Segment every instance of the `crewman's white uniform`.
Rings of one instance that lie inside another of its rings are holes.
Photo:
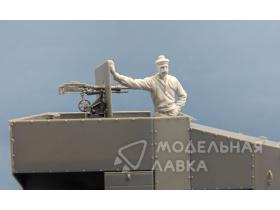
[[[167,115],[171,116],[178,115],[184,105],[186,104],[187,94],[178,80],[175,76],[168,75],[162,80],[157,73],[153,76],[142,79],[134,79],[117,73],[114,75],[114,79],[124,86],[134,89],[141,89],[146,90],[151,92],[151,96],[154,104],[154,109],[156,117],[157,116]],[[176,100],[175,96],[179,97],[177,101]]]
[[[120,84],[129,88],[136,89],[141,89],[145,90],[150,91],[154,106],[155,116],[177,116],[180,112],[183,106],[186,104],[187,94],[180,83],[176,77],[167,74],[164,78],[160,77],[159,73],[156,74],[150,77],[147,77],[143,79],[134,79],[120,74],[113,70],[113,75],[114,79],[120,83]],[[176,102],[176,96],[179,97]]]

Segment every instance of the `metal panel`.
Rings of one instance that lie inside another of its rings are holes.
[[[195,167],[191,172],[192,182],[191,180],[192,189],[252,189],[253,175],[253,154],[247,147],[253,148],[253,143],[232,138],[232,136],[227,136],[228,133],[224,133],[220,130],[218,133],[209,129],[197,128],[191,128],[191,140],[193,147],[191,155],[191,161],[195,161],[195,165],[204,162],[206,167]],[[200,146],[204,144],[204,149],[199,151],[199,148],[203,148]]]
[[[12,156],[14,168],[14,172],[56,172],[79,171],[120,171],[131,167],[135,170],[152,170],[152,134],[152,119],[148,118],[133,118],[135,119],[123,118],[116,119],[106,118],[108,119],[54,120],[46,120],[11,122],[12,149],[13,147]],[[141,161],[139,163],[139,157],[141,157]]]
[[[101,65],[97,67],[95,71],[95,75],[96,85],[103,85],[105,86],[106,102],[107,106],[107,110],[106,117],[111,117],[113,116],[112,111],[112,98],[111,81],[111,77],[110,73],[109,66],[108,62],[106,62]]]
[[[189,141],[189,118],[185,117],[173,117],[169,118],[154,118],[154,131],[155,151],[154,151],[156,159],[154,164],[155,168],[155,189],[189,189],[190,187],[189,173],[187,167],[187,161],[189,161],[189,154],[185,153],[184,149],[187,145]],[[169,148],[165,148],[166,144]],[[183,146],[183,151],[181,150]]]
[[[92,119],[92,118],[88,113],[78,112],[46,112],[48,113],[43,113],[41,114],[24,117],[11,120],[11,122],[27,121],[42,120],[62,119]],[[125,118],[132,117],[130,118],[141,117],[149,117],[151,116],[151,112],[147,111],[115,111],[114,113],[113,111],[114,118]]]
[[[129,117],[133,118],[134,117],[149,117],[151,116],[151,112],[145,111],[121,111],[117,112],[113,112],[113,114],[114,118],[118,118]]]
[[[153,183],[153,172],[151,171],[133,171],[129,172],[105,172],[105,177],[104,175],[105,183],[105,189],[114,190],[118,190],[122,189],[126,190],[127,189],[135,189],[133,190],[142,189],[148,190],[148,189],[152,190],[154,188]]]
[[[114,186],[108,187],[104,190],[153,190],[153,186],[151,185],[142,185],[140,186]]]
[[[267,145],[263,145],[262,147],[262,151],[255,154],[255,189],[280,189],[280,151],[279,146],[275,147]]]

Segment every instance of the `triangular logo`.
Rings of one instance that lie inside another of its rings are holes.
[[[118,165],[122,163],[122,159],[121,161],[122,158],[123,160],[127,165],[124,165],[123,170],[127,171],[128,170],[129,170],[128,166],[132,169],[134,170],[138,169],[141,164],[142,161],[147,147],[147,141],[145,140],[141,140],[134,142],[124,146],[125,147],[121,147],[118,151],[118,155],[121,157],[116,157],[114,164],[114,165]],[[125,155],[126,151],[130,150],[136,147],[141,147],[140,154],[140,155],[136,163],[132,163]]]

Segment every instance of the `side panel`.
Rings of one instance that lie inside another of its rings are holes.
[[[191,171],[192,183],[191,181],[192,189],[251,189],[253,180],[253,154],[250,150],[245,148],[253,147],[251,143],[242,141],[213,133],[206,132],[202,130],[191,129],[191,139],[193,147],[191,155],[191,161],[194,161],[194,166]],[[200,165],[204,167],[196,167]]]
[[[280,189],[280,150],[279,148],[266,145],[262,145],[262,152],[256,153],[255,156],[255,189]]]
[[[130,118],[137,117],[149,117],[151,116],[151,112],[145,111],[132,111],[128,112],[130,111],[126,112],[122,111],[123,112],[113,112],[114,119],[115,118],[123,118],[132,117]]]
[[[154,118],[154,134],[155,148],[154,152],[155,156],[154,171],[155,169],[155,189],[169,189],[167,190],[176,189],[190,189],[190,181],[189,179],[190,175],[187,167],[189,159],[189,154],[185,153],[185,149],[189,141],[189,127],[190,122],[188,117],[176,117],[172,118]]]
[[[26,122],[19,122],[11,124],[12,140],[12,148],[14,172],[22,173],[35,172],[48,172],[103,171],[120,171],[124,169],[129,170],[152,170],[152,134],[152,120],[148,118],[132,119],[122,118],[124,119],[69,120],[58,120]]]
[[[109,64],[106,62],[101,65],[97,67],[95,71],[95,75],[96,85],[105,85],[106,100],[107,106],[107,112],[106,117],[111,117],[113,116],[112,111],[112,99],[111,82],[111,77],[109,68]]]
[[[151,190],[154,188],[153,183],[153,172],[151,171],[132,171],[128,172],[105,172],[105,189],[108,190],[142,190],[140,189],[147,190]]]

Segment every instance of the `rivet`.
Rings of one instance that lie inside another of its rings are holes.
[[[155,133],[158,133],[158,130],[154,130]]]
[[[10,141],[15,142],[15,139],[13,138],[10,139],[12,140]]]
[[[127,173],[127,180],[130,180],[131,178],[131,174],[129,173]]]

